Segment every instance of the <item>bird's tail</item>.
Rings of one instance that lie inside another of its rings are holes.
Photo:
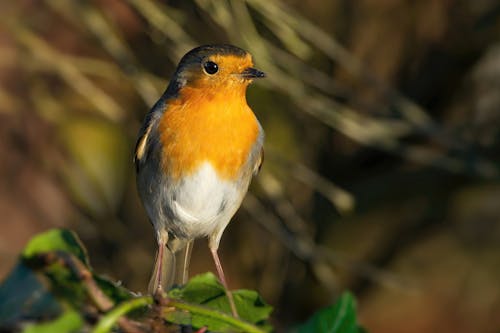
[[[192,250],[193,245],[194,241],[190,240],[183,243],[181,248],[179,248],[175,254],[175,258],[176,264],[175,270],[174,284],[179,285],[183,285],[187,283],[189,276],[189,269]]]

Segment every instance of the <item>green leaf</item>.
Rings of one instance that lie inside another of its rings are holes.
[[[23,258],[29,259],[48,252],[59,251],[70,253],[75,256],[87,266],[89,266],[87,253],[80,240],[74,232],[63,229],[53,229],[46,232],[39,234],[32,238],[25,248],[22,254]]]
[[[208,309],[216,310],[215,311],[204,313],[191,311],[191,324],[195,327],[201,327],[205,326],[214,331],[223,332],[230,331],[234,332],[236,328],[233,324],[229,323],[225,320],[220,320],[220,316],[216,316],[217,312],[224,315],[224,318],[228,317],[231,312],[229,303],[224,288],[212,273],[206,273],[193,277],[184,288],[178,288],[172,289],[169,293],[169,297],[191,304],[199,304]],[[255,291],[245,290],[239,290],[232,292],[238,312],[242,320],[255,325],[259,326],[261,331],[269,331],[270,327],[265,322],[272,311],[272,307],[265,303],[261,297]],[[173,313],[170,317],[171,320],[180,321],[185,324],[186,320],[186,316],[181,316],[177,313]]]
[[[81,242],[75,233],[71,231],[62,229],[53,229],[46,232],[39,234],[32,238],[25,248],[22,254],[23,261],[27,266],[44,275],[49,281],[51,289],[51,293],[60,300],[71,303],[76,308],[82,306],[87,300],[86,291],[79,278],[67,267],[60,262],[49,264],[44,261],[43,256],[49,253],[69,254],[72,255],[82,262],[87,267],[89,267],[89,262],[86,251]]]
[[[77,311],[81,311],[87,307],[90,301],[87,289],[81,278],[79,271],[75,272],[76,266],[67,263],[81,261],[85,270],[91,271],[86,251],[78,237],[71,231],[59,229],[53,229],[33,237],[24,250],[17,266],[0,287],[0,329],[14,327],[19,321],[30,320],[38,321],[43,318],[53,318],[60,314],[62,308],[70,308]],[[108,296],[113,302],[118,303],[131,298],[133,293],[109,280],[92,273],[93,278],[102,292]],[[49,257],[55,259],[47,261]]]
[[[23,251],[23,259],[33,266],[36,266],[40,272],[45,274],[50,279],[52,288],[54,292],[57,296],[73,303],[79,305],[86,300],[86,292],[80,280],[66,267],[60,264],[47,265],[37,262],[37,257],[50,252],[58,252],[71,254],[81,261],[90,270],[91,270],[87,252],[77,235],[72,231],[61,229],[53,229],[35,236],[28,244]],[[93,278],[97,283],[102,291],[115,302],[119,302],[131,298],[131,293],[124,288],[106,278],[93,274]]]
[[[251,290],[247,290],[241,289],[233,292],[233,295],[238,312],[242,318],[251,323],[258,324],[268,319],[273,309],[272,306],[268,305],[256,291]],[[226,301],[228,299],[225,297]],[[230,305],[227,303],[228,307]]]
[[[186,286],[181,289],[173,289],[169,294],[170,297],[180,299],[187,302],[199,304],[230,314],[231,310],[224,288],[212,273],[206,273],[195,276],[191,279]],[[237,290],[233,292],[233,296],[238,312],[243,320],[253,323],[258,323],[267,319],[272,311],[272,307],[264,302],[264,301],[257,292],[249,290]]]
[[[34,272],[23,264],[19,263],[6,278],[0,286],[0,331],[9,331],[21,320],[38,320],[41,318],[52,318],[60,314],[61,308],[56,300]]]
[[[58,252],[71,254],[88,266],[88,258],[85,250],[77,236],[71,231],[59,229],[53,229],[35,236],[29,242],[22,253],[21,259],[15,268],[0,287],[0,327],[11,327],[21,320],[39,320],[43,318],[53,318],[59,314],[67,301],[76,306],[81,304],[86,300],[85,291],[80,282],[68,268],[59,263],[49,265],[41,259],[45,253]]]
[[[293,331],[299,333],[362,333],[363,329],[357,324],[356,313],[356,305],[354,297],[346,291],[335,304],[321,310],[316,313],[305,323]]]
[[[54,333],[52,332],[64,333],[79,332],[83,325],[83,321],[79,313],[73,310],[68,310],[59,317],[52,321],[35,324],[31,324],[25,327],[22,333]]]
[[[114,282],[107,278],[93,273],[93,277],[96,282],[101,290],[111,299],[116,303],[118,303],[133,298],[133,293],[118,283]]]

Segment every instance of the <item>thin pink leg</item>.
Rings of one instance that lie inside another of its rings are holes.
[[[163,263],[163,259],[165,244],[158,243],[157,253],[156,256],[155,261],[155,265],[152,278],[148,287],[148,290],[151,295],[155,295],[161,291],[162,281],[162,276],[163,266],[162,268]]]
[[[164,252],[166,248],[166,244],[168,240],[168,233],[164,232],[159,232],[157,239],[157,249],[154,266],[153,272],[148,286],[148,292],[152,295],[159,295],[163,292],[163,288],[165,276],[164,270],[168,267],[164,267],[165,263]]]
[[[229,301],[232,313],[235,318],[239,318],[237,311],[232,294],[229,289],[225,277],[219,257],[217,251],[217,249],[211,249],[211,251],[215,264],[218,274],[220,282],[221,282],[225,289],[225,291]]]

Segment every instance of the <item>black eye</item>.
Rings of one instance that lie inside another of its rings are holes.
[[[218,66],[215,62],[209,61],[208,61],[204,64],[204,68],[206,72],[207,73],[211,75],[216,74],[218,70]]]

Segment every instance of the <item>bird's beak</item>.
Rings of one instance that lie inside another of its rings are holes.
[[[263,78],[266,76],[265,73],[257,69],[250,67],[248,68],[246,68],[241,74],[242,77],[246,79]]]

